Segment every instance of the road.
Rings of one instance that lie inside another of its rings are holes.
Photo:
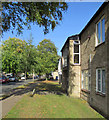
[[[26,79],[28,80],[23,80],[15,82],[12,82],[0,84],[0,96],[1,96],[10,92],[11,89],[12,91],[12,89],[17,87],[28,83],[33,81],[33,79]]]

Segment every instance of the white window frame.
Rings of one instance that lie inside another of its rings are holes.
[[[102,82],[102,71],[105,70],[105,74],[106,76],[106,72],[105,68],[97,68],[96,71],[96,92],[101,92],[99,93],[106,94],[103,92],[103,88],[101,87],[103,87]],[[98,90],[98,70],[100,70],[100,75],[101,81],[100,79],[101,82],[101,86],[100,84],[101,88],[100,89],[102,90]],[[105,79],[106,81],[106,77],[105,75]]]
[[[80,40],[74,40],[73,42],[73,64],[76,65],[80,65]],[[79,45],[79,53],[74,53],[74,45]],[[74,63],[74,55],[79,55],[79,63]],[[74,43],[76,41],[78,41],[78,43]]]
[[[96,24],[96,40],[95,44],[96,42],[95,46],[97,46],[101,44],[102,42],[103,44],[102,37],[102,20],[105,19],[105,16],[101,17],[100,19]],[[100,43],[98,43],[98,36],[97,38],[98,34],[98,30],[97,26],[100,21]],[[104,40],[104,42],[105,42],[105,41]]]
[[[91,88],[91,79],[90,79],[90,81],[89,81],[89,76],[91,78],[91,76],[89,72],[90,69],[83,70],[81,72],[82,73],[82,76],[81,77],[83,78],[81,79],[81,88],[88,91],[90,91]],[[88,77],[88,90],[86,88],[85,89],[83,83],[87,81],[84,80],[84,71],[86,71],[87,70],[88,71],[88,76],[87,77]],[[89,85],[90,84],[90,85]],[[89,87],[90,86],[90,87]]]
[[[67,56],[64,56],[63,59],[63,67],[66,67],[68,65],[67,62]],[[66,61],[65,62],[65,60],[66,60]]]
[[[64,58],[63,56],[62,60],[63,68],[64,66]]]

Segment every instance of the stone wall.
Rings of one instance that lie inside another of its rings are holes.
[[[62,73],[62,86],[63,90],[67,92],[68,86],[68,70],[63,70]]]
[[[99,111],[105,115],[107,115],[107,109],[108,111],[107,102],[107,97],[109,102],[109,97],[108,99],[109,93],[109,67],[108,63],[109,59],[107,57],[109,53],[109,50],[107,50],[109,47],[109,46],[106,45],[109,43],[109,5],[107,2],[108,6],[104,7],[106,8],[100,12],[100,13],[91,23],[85,30],[81,35],[81,70],[87,69],[91,69],[91,87],[90,94],[84,93],[83,95],[83,90],[81,93],[81,97],[83,97],[85,99],[84,95],[87,95],[87,102],[88,100],[91,106],[92,106]],[[105,68],[106,72],[106,95],[101,95],[96,92],[96,69],[99,68]],[[98,21],[104,14],[105,16],[105,31],[106,35],[105,42],[97,46],[95,46],[96,36],[96,24]],[[107,35],[108,33],[108,37]],[[91,59],[91,63],[90,61]]]
[[[65,45],[63,50],[62,53],[62,58],[64,58],[64,56],[67,56],[68,60],[68,63],[66,67],[64,66],[62,70],[62,88],[66,91],[69,96],[78,97],[80,97],[80,65],[74,65],[73,62],[73,40],[69,40],[67,44]]]
[[[84,99],[90,103],[90,105],[104,115],[109,117],[109,76],[109,1],[103,10],[99,13],[97,11],[97,16],[95,17],[94,15],[94,18],[80,34],[80,51],[81,49],[80,56],[81,56],[80,65],[74,65],[73,62],[73,39],[70,38],[65,44],[65,45],[62,51],[62,60],[66,55],[68,59],[68,65],[62,69],[62,87],[67,91],[69,96],[78,97],[80,97]],[[104,95],[100,93],[96,92],[96,69],[99,68],[105,68],[106,76],[105,74],[106,81],[105,79],[106,86],[106,90],[105,95]],[[97,46],[96,45],[96,24],[100,19],[103,16],[105,16],[105,42]],[[86,91],[88,90],[81,89],[81,74],[82,70],[90,70],[91,78],[90,76],[91,82],[91,86],[90,91]]]
[[[68,42],[67,42],[64,47],[62,51],[62,85],[63,91],[64,89],[67,93],[68,85],[68,73],[69,75],[68,70],[68,63],[66,67],[64,66],[64,62],[63,62],[65,57],[67,56],[68,59],[69,55],[69,46]]]
[[[80,97],[80,65],[74,65],[73,62],[73,40],[70,40],[69,43],[69,80],[68,78],[69,82],[69,86],[68,91],[69,96],[78,97]]]
[[[109,119],[109,1],[108,4],[106,12],[107,17],[106,26],[106,38],[107,52],[107,66],[106,64],[107,68],[107,79],[106,83],[107,91],[106,93],[107,97],[107,107],[108,105],[107,110],[107,114]]]
[[[70,64],[69,73],[69,85],[68,92],[70,96],[76,97],[80,97],[80,66],[71,66]]]

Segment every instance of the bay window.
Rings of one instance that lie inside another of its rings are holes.
[[[73,54],[73,63],[76,64],[80,64],[80,41],[76,40],[73,42],[74,46],[73,49],[74,47]]]

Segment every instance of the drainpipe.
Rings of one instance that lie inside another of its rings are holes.
[[[89,75],[90,79],[90,98],[91,100],[91,64],[92,58],[92,54],[90,54],[89,64],[90,68],[90,77]],[[90,102],[90,100],[88,101]]]

